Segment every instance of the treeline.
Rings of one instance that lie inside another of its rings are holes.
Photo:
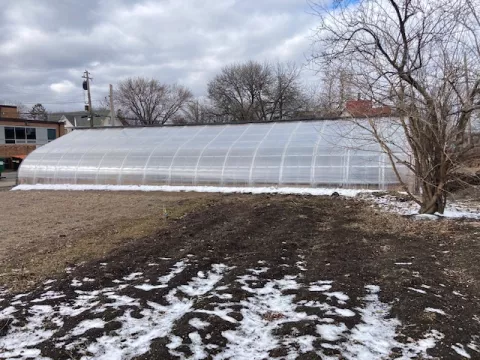
[[[168,123],[181,124],[198,124],[277,121],[299,118],[338,116],[342,111],[345,98],[354,96],[346,84],[345,76],[336,73],[334,77],[326,72],[322,84],[327,85],[318,88],[305,86],[301,80],[301,70],[293,63],[276,63],[248,61],[243,63],[235,63],[224,67],[207,85],[207,98],[194,98],[191,91],[184,86],[173,84],[165,84],[155,79],[137,78],[129,78],[119,83],[115,90],[115,104],[117,109],[117,116],[132,124],[139,125],[160,125]]]

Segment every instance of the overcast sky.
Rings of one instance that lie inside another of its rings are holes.
[[[107,93],[109,83],[115,84],[122,79],[132,76],[154,77],[163,82],[183,84],[191,88],[196,96],[205,95],[207,82],[226,64],[247,59],[280,61],[296,61],[299,65],[304,64],[310,48],[311,36],[317,20],[311,13],[307,0],[78,0],[1,0],[0,16],[0,61],[2,68],[0,75],[0,102],[21,102],[30,107],[33,103],[42,102],[48,110],[69,109],[75,110],[83,108],[84,95],[81,87],[83,70],[88,69],[94,78],[92,89],[94,102],[102,99]]]

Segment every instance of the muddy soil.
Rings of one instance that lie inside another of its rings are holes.
[[[118,293],[138,302],[143,310],[154,302],[163,303],[196,277],[213,273],[212,266],[223,263],[226,267],[216,285],[217,293],[209,292],[200,296],[186,291],[179,299],[195,299],[196,317],[211,325],[206,329],[197,330],[201,340],[209,344],[207,358],[220,354],[227,344],[225,334],[238,328],[238,323],[227,319],[241,321],[245,314],[237,305],[247,302],[253,292],[244,290],[263,286],[273,279],[301,279],[301,284],[312,284],[319,281],[331,281],[333,290],[348,294],[348,309],[360,309],[368,296],[368,286],[375,285],[380,288],[379,300],[391,306],[389,317],[396,318],[402,323],[395,340],[402,344],[420,338],[433,329],[444,335],[427,354],[440,360],[462,358],[459,352],[465,351],[472,359],[480,358],[478,343],[480,332],[480,229],[477,222],[457,221],[419,221],[383,213],[360,200],[324,197],[223,195],[177,219],[169,219],[167,226],[150,235],[134,240],[98,259],[73,267],[53,281],[39,286],[14,305],[14,294],[5,294],[0,309],[17,306],[19,324],[27,322],[28,303],[44,297],[40,304],[55,307],[61,300],[45,298],[45,291],[62,294],[64,299],[77,300],[83,290],[85,294],[126,283]],[[87,346],[121,327],[116,319],[127,314],[135,318],[144,316],[136,307],[127,304],[100,314],[106,326],[87,332],[68,343],[61,338],[81,322],[99,316],[93,311],[86,311],[64,321],[53,336],[35,346],[43,356],[59,359],[94,355],[94,348]],[[183,344],[174,348],[168,345],[172,340],[163,335],[152,340],[149,349],[136,357],[140,359],[187,358],[194,355],[195,341],[190,315],[176,319],[170,332]],[[284,339],[294,336],[315,336],[315,327],[310,320],[285,323],[275,329],[275,335]],[[319,340],[313,342],[314,349],[305,352],[298,358],[310,359],[321,358],[318,351],[333,358],[344,358],[337,342],[331,340],[330,347]],[[139,290],[134,284],[155,284],[159,277],[166,274],[180,262],[188,262],[189,266],[169,279],[168,285],[148,291]],[[320,295],[301,287],[287,289],[286,294],[294,295],[295,304],[307,304],[318,300]],[[285,358],[291,350],[287,340],[268,352],[270,358]],[[223,304],[230,304],[229,312],[223,319],[207,313]],[[341,320],[347,329],[353,329],[359,321],[359,313]],[[280,320],[285,314],[266,311],[262,315],[267,322]],[[392,349],[389,355],[377,358],[396,358],[400,353],[400,349]],[[307,306],[301,310],[312,316],[319,312]],[[5,323],[0,337],[15,329]],[[331,305],[340,308],[344,305],[340,297]],[[222,298],[217,292],[227,288],[229,293]],[[100,302],[110,303],[109,297],[100,297]],[[246,279],[244,274],[255,274],[254,278]],[[138,280],[130,274],[140,274]],[[215,303],[210,296],[217,296]]]

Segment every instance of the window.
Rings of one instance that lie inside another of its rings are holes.
[[[26,128],[26,133],[27,143],[36,143],[36,129],[34,128]]]
[[[36,132],[36,128],[24,127],[5,127],[5,144],[23,144],[27,143],[34,144],[37,142]]]
[[[56,129],[47,129],[48,133],[48,141],[50,142],[56,139]]]
[[[12,127],[5,127],[5,143],[8,144],[15,144],[15,129]]]
[[[15,137],[16,143],[25,143],[26,137],[26,131],[24,127],[15,127]]]

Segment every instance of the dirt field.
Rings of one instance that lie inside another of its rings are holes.
[[[3,293],[0,298],[0,358],[46,358],[159,359],[263,359],[267,358],[310,359],[449,359],[480,358],[480,247],[478,222],[416,221],[381,212],[360,200],[324,197],[174,194],[151,194],[22,192],[18,193],[0,193],[4,200],[15,198],[19,205],[1,220],[2,227],[21,219],[3,240],[4,273],[19,265],[56,263],[39,275],[22,275],[31,281],[50,278],[24,294]],[[128,227],[117,225],[132,217],[138,229],[126,237],[122,234]],[[3,277],[20,289],[26,283],[17,274]],[[42,216],[31,225],[27,217],[40,212]],[[172,213],[165,221],[163,217],[163,202]],[[46,251],[47,243],[55,250]],[[119,214],[115,221],[111,212]]]

